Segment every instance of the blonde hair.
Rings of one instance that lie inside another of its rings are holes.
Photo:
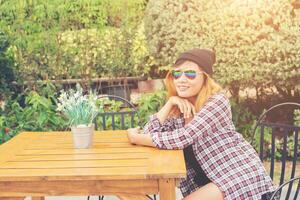
[[[196,111],[198,112],[205,103],[206,102],[208,98],[221,91],[222,89],[222,87],[212,79],[209,75],[204,72],[204,80],[203,85],[200,91],[197,96],[195,104]],[[173,80],[171,73],[171,71],[169,71],[165,79],[167,91],[167,98],[169,98],[172,96],[178,96]],[[180,114],[180,110],[177,108],[179,107],[173,107],[169,115],[170,116],[174,116],[178,117]]]

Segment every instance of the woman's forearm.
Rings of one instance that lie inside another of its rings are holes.
[[[156,147],[156,146],[153,142],[151,136],[148,134],[140,134],[140,132],[138,128],[130,128],[129,130],[128,128],[128,133],[127,135],[130,142],[130,143],[134,144],[147,146]],[[168,117],[171,110],[173,106],[171,100],[170,102],[170,98],[165,105],[161,108],[159,112],[156,113],[156,116],[162,125],[165,121]]]
[[[128,137],[131,143],[134,144],[146,146],[156,147],[152,140],[151,136],[148,134],[140,134],[136,133],[128,132]]]
[[[163,122],[167,119],[170,112],[172,108],[172,103],[171,105],[170,101],[167,101],[167,102],[160,110],[156,115],[160,122],[161,123],[165,123]]]

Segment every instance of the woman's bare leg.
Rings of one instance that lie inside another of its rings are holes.
[[[183,199],[184,200],[224,200],[223,194],[217,186],[213,183],[208,183],[196,191],[192,193],[188,196]]]

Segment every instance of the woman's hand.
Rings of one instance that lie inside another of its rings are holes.
[[[148,134],[140,134],[142,130],[141,130],[138,128],[131,128],[127,130],[127,135],[128,139],[131,144],[135,144],[139,145],[155,147],[155,145],[152,141],[152,139],[150,135]]]
[[[127,136],[129,140],[130,143],[135,144],[136,144],[136,134],[139,134],[139,128],[129,128],[127,131]]]
[[[196,110],[193,104],[189,101],[187,99],[181,98],[177,96],[171,96],[166,103],[156,115],[160,122],[160,123],[164,123],[164,122],[168,117],[170,112],[174,106],[177,106],[179,109],[181,113],[183,113],[185,119],[192,119],[195,114],[196,114]]]
[[[194,105],[189,101],[187,99],[181,98],[177,96],[173,96],[171,97],[170,97],[167,103],[169,103],[173,106],[177,106],[179,109],[181,113],[183,113],[185,119],[190,118],[196,114],[196,110]]]

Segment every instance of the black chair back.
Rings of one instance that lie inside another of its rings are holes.
[[[137,111],[135,107],[131,102],[124,98],[119,96],[113,95],[103,95],[99,97],[98,96],[98,101],[97,103],[99,107],[100,111],[96,117],[94,121],[95,123],[95,129],[98,130],[125,130],[139,125],[138,120]]]
[[[293,179],[297,173],[296,172],[298,160],[300,152],[299,130],[300,130],[299,124],[297,125],[294,121],[294,114],[298,108],[300,112],[300,103],[288,102],[284,103],[278,104],[270,108],[261,114],[254,128],[253,135],[253,139],[251,144],[256,147],[259,153],[259,158],[263,161],[267,160],[269,164],[269,166],[265,165],[267,169],[269,169],[271,178],[274,180],[275,171],[274,169],[280,168],[279,181],[279,185],[282,185],[286,180]],[[288,198],[291,193],[292,187],[291,183],[286,194]],[[257,142],[254,144],[252,143]]]
[[[280,197],[280,199],[293,200],[299,200],[300,198],[300,176],[298,176],[284,183],[278,187],[271,197],[270,200],[278,200]],[[290,193],[289,195],[287,191],[288,191],[290,187],[292,188]]]

